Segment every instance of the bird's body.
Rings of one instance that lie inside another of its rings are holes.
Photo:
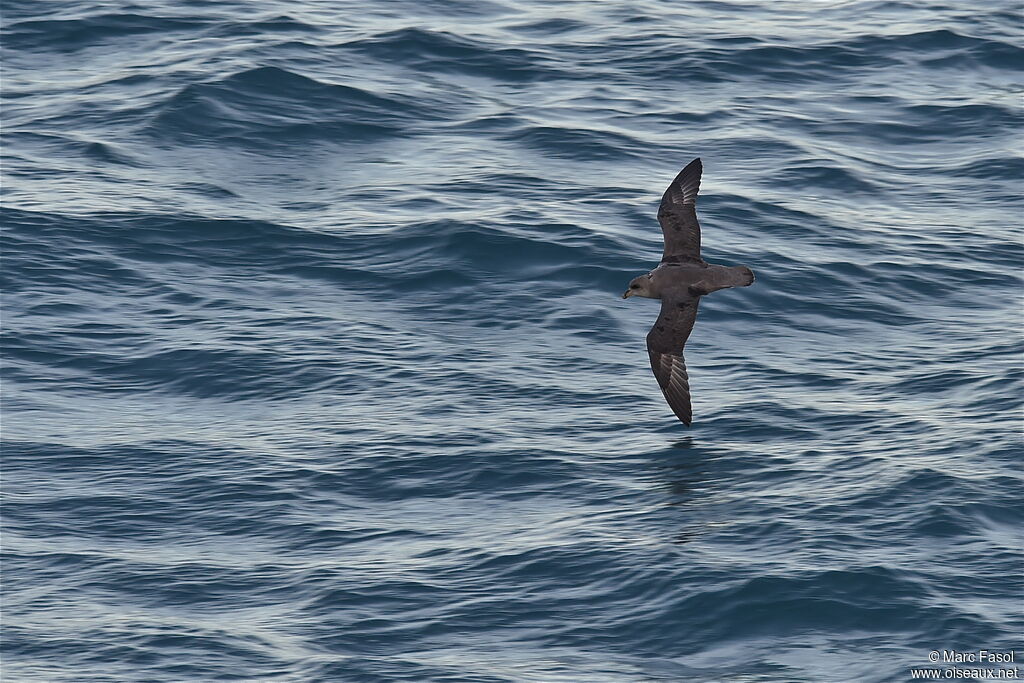
[[[650,298],[662,299],[664,295],[673,296],[689,294],[691,289],[696,289],[702,295],[721,289],[749,284],[741,282],[750,271],[745,266],[731,267],[703,262],[697,263],[688,262],[686,263],[663,263],[650,273]]]
[[[639,296],[661,300],[661,313],[646,338],[652,368],[669,405],[682,422],[689,427],[692,419],[689,384],[683,356],[683,348],[695,321],[701,297],[721,289],[751,285],[754,280],[753,272],[745,266],[728,266],[706,263],[700,256],[700,230],[695,208],[702,170],[701,159],[695,159],[682,170],[668,187],[662,199],[658,215],[665,241],[662,262],[656,269],[633,280],[622,297]]]

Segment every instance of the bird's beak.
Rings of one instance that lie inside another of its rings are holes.
[[[632,291],[630,290],[626,290],[622,296],[623,299],[627,299],[632,295]]]

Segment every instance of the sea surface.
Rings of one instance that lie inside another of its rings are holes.
[[[1016,652],[1014,662],[975,667],[1024,671],[1024,476],[1022,472],[1023,77],[1022,12],[1019,2],[836,0],[813,1],[265,0],[260,2],[7,0],[3,4],[3,663],[4,683],[327,682],[904,682],[936,652]],[[644,342],[659,305],[619,294],[661,258],[657,203],[671,177],[698,155],[705,167],[699,207],[706,260],[752,267],[756,284],[707,296],[686,350],[695,410],[690,430],[673,417],[651,373]]]

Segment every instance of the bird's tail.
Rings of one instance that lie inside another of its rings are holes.
[[[754,281],[754,275],[752,270],[745,266],[720,266],[712,265],[702,284],[708,293],[727,288],[750,286]]]
[[[733,286],[750,286],[755,280],[754,272],[749,268],[745,266],[738,266],[733,269],[736,273],[737,284]]]

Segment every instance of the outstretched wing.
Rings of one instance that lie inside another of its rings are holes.
[[[691,423],[692,415],[688,377],[683,356],[683,348],[692,329],[696,318],[700,297],[687,295],[681,298],[663,298],[660,315],[647,336],[647,345],[652,369],[669,405],[680,420],[689,427]]]
[[[697,219],[695,206],[702,172],[702,161],[698,158],[690,162],[676,177],[668,187],[664,194],[659,208],[658,217],[664,236],[664,249],[662,262],[676,262],[701,261],[700,252],[700,227]]]

